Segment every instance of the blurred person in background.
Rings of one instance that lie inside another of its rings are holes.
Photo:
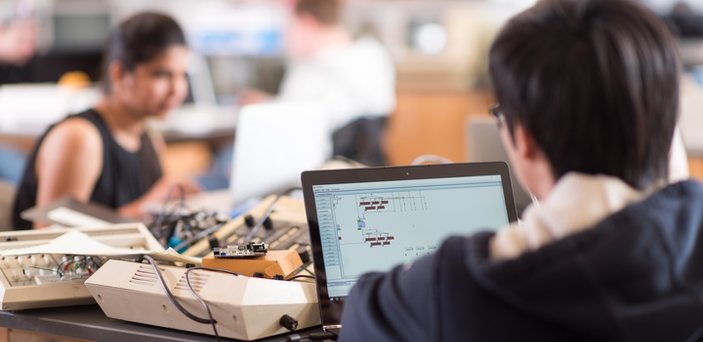
[[[292,17],[286,31],[285,48],[289,62],[279,93],[275,98],[268,94],[256,91],[248,91],[242,98],[243,105],[267,101],[273,99],[283,101],[323,101],[329,106],[330,116],[330,125],[333,130],[339,129],[356,119],[364,117],[385,117],[395,109],[395,70],[393,62],[384,47],[372,36],[363,36],[355,40],[342,22],[343,0],[293,0],[291,5]]]
[[[289,69],[284,78],[278,98],[282,101],[322,101],[328,108],[333,141],[334,154],[347,157],[368,165],[384,165],[386,160],[382,145],[382,135],[388,117],[395,108],[395,70],[392,60],[383,46],[371,36],[363,36],[354,40],[342,21],[343,0],[296,0],[294,4],[294,15],[288,30],[286,48],[291,60]]]
[[[393,62],[383,46],[374,37],[364,36],[354,40],[342,21],[342,0],[296,0],[294,4],[294,14],[286,34],[286,50],[290,59],[289,68],[283,80],[277,99],[284,101],[294,101],[307,100],[324,101],[329,107],[331,129],[337,130],[360,118],[367,117],[386,117],[395,109],[395,71]]]
[[[26,82],[29,78],[29,70],[24,66],[27,66],[36,52],[38,39],[38,24],[35,18],[34,9],[28,1],[5,1],[0,3],[0,84]]]
[[[694,10],[687,2],[680,1],[676,3],[672,8],[670,13],[665,19],[674,33],[681,38],[688,39],[703,38],[703,14]]]
[[[33,206],[43,206],[68,195],[82,202],[93,202],[116,209],[118,214],[137,219],[143,218],[145,205],[163,202],[177,186],[188,194],[199,189],[189,181],[165,178],[162,173],[160,158],[165,148],[164,142],[155,132],[147,131],[146,119],[163,117],[182,103],[187,94],[186,70],[189,52],[182,29],[172,18],[158,13],[140,13],[124,21],[111,33],[104,59],[102,86],[104,96],[95,107],[79,114],[72,115],[53,125],[39,138],[28,160],[21,183],[18,189],[13,211],[13,224],[15,229],[30,229],[33,225],[19,216],[21,212]]]
[[[279,93],[275,96],[260,91],[252,90],[243,94],[239,103],[246,105],[270,101],[286,101],[290,102],[311,101],[321,101],[329,113],[329,126],[332,133],[334,154],[353,159],[368,165],[385,165],[386,161],[382,140],[387,118],[395,109],[395,67],[391,58],[380,42],[371,36],[365,35],[355,40],[342,22],[343,0],[295,0],[290,2],[292,17],[286,29],[285,47],[289,62]],[[208,189],[228,187],[232,156],[232,146],[228,145],[217,153],[213,167],[200,181]]]
[[[5,18],[0,25],[0,85],[11,83],[26,82],[29,78],[29,69],[27,65],[35,54],[37,47],[37,23],[31,13],[31,9],[21,2],[7,2],[0,9],[0,17]],[[14,185],[20,180],[26,159],[26,155],[21,150],[9,144],[0,143],[0,180]]]

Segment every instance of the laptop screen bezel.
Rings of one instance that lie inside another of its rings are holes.
[[[306,214],[310,233],[312,252],[322,325],[336,325],[340,323],[342,309],[344,304],[344,300],[331,301],[329,297],[319,225],[313,187],[319,185],[406,180],[500,175],[506,207],[507,215],[510,222],[517,222],[517,215],[510,178],[508,165],[504,162],[484,162],[480,163],[462,163],[390,167],[364,168],[329,170],[306,171],[301,174]]]

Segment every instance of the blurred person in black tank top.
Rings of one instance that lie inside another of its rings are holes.
[[[46,205],[67,195],[83,202],[99,203],[116,209],[120,215],[139,219],[143,214],[144,204],[162,202],[174,186],[181,185],[187,193],[197,192],[197,187],[191,181],[163,178],[160,157],[165,147],[163,140],[156,133],[147,131],[146,122],[148,118],[163,117],[182,103],[187,93],[186,67],[189,53],[183,32],[177,23],[170,17],[155,13],[140,13],[126,20],[113,30],[107,46],[103,67],[102,88],[104,95],[95,107],[79,114],[72,115],[53,125],[40,137],[29,158],[15,199],[13,222],[15,229],[31,229],[32,223],[21,219],[19,214],[27,208]],[[43,223],[35,223],[34,227],[40,227]]]

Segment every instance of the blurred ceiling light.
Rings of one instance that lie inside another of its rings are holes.
[[[444,27],[437,23],[426,23],[420,25],[416,28],[414,37],[415,43],[414,45],[421,51],[428,54],[438,54],[446,47],[447,41],[447,33]]]

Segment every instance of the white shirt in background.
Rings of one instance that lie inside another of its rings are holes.
[[[382,45],[375,39],[368,37],[362,37],[350,45],[325,48],[308,60],[292,62],[284,78],[278,98],[282,101],[321,101],[329,108],[331,129],[335,130],[356,119],[368,116],[388,116],[395,108],[395,70],[392,60]]]

